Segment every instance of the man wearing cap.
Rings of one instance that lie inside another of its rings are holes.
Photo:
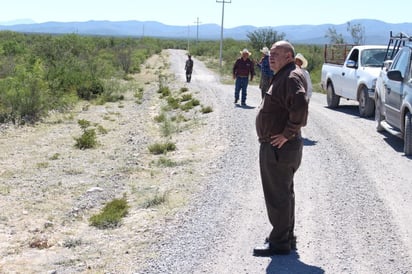
[[[297,53],[295,57],[295,64],[301,68],[303,72],[307,82],[308,87],[306,92],[308,100],[311,98],[313,88],[312,87],[312,83],[310,75],[306,68],[307,68],[308,64],[308,62],[306,58],[300,53]]]
[[[268,47],[263,47],[260,51],[263,55],[261,59],[257,65],[260,69],[261,71],[261,75],[259,87],[261,90],[261,96],[263,100],[263,98],[268,90],[270,86],[271,79],[273,76],[273,72],[270,67],[269,60],[270,51],[269,51]]]
[[[300,165],[302,157],[303,142],[301,136],[301,128],[306,125],[308,110],[308,104],[305,92],[308,85],[301,69],[295,65],[295,53],[294,48],[288,41],[278,41],[272,45],[270,52],[270,65],[275,74],[272,79],[272,85],[262,101],[256,117],[256,129],[260,145],[259,156],[260,172],[264,196],[268,217],[272,228],[262,247],[256,247],[253,251],[254,256],[270,256],[278,254],[289,254],[292,249],[296,248],[296,238],[294,234],[295,208],[294,183],[294,175]]]
[[[240,95],[240,90],[242,90],[241,97],[241,105],[246,106],[247,90],[250,75],[250,81],[252,81],[255,74],[253,61],[248,58],[251,54],[247,49],[243,49],[240,53],[241,53],[241,57],[237,59],[233,67],[233,79],[235,79],[235,103],[238,103]]]

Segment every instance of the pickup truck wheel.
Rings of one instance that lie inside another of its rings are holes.
[[[338,107],[340,99],[340,96],[337,96],[334,91],[333,85],[332,84],[328,84],[327,89],[327,106],[330,108],[334,108]]]
[[[377,123],[377,125],[376,129],[378,132],[382,132],[384,129],[381,124],[381,120],[382,121],[385,119],[383,114],[382,113],[382,102],[380,98],[381,97],[376,96],[375,101],[375,120]]]
[[[407,113],[405,116],[404,138],[404,152],[406,156],[408,156],[412,155],[412,117],[411,113]]]
[[[368,90],[366,87],[363,87],[359,95],[359,113],[361,117],[369,117],[373,115],[374,109],[375,108],[374,101],[369,97]]]

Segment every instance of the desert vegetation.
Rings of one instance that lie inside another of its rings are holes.
[[[168,40],[149,38],[99,37],[83,36],[72,34],[63,35],[29,34],[1,31],[0,36],[0,123],[12,123],[17,124],[34,123],[39,121],[51,111],[65,111],[69,109],[80,100],[86,100],[98,104],[122,100],[124,90],[130,88],[134,89],[137,103],[141,100],[143,89],[134,85],[131,75],[140,71],[142,63],[149,57],[167,48],[186,49],[186,41],[180,40]],[[205,62],[208,66],[221,74],[223,80],[230,79],[233,62],[239,55],[239,51],[243,48],[248,48],[253,52],[252,59],[258,60],[260,56],[259,49],[279,39],[285,39],[284,34],[279,34],[272,29],[257,31],[248,35],[249,41],[237,41],[225,38],[224,45],[222,68],[218,60],[219,41],[200,41],[190,47],[190,53]],[[304,54],[309,61],[309,70],[312,74],[313,82],[317,84],[322,60],[321,46],[311,45],[296,45],[296,50]],[[194,99],[188,101],[179,107],[189,109],[199,103]],[[161,86],[159,92],[164,96],[168,96],[168,86]],[[159,74],[159,84],[163,81],[163,76]],[[205,113],[211,109],[205,108]],[[187,98],[179,98],[183,101]]]

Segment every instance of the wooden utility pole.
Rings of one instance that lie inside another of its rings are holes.
[[[197,21],[194,22],[197,26],[196,42],[197,43],[199,39],[199,24],[201,24],[201,22],[199,22],[199,17],[197,17]]]
[[[223,39],[223,31],[224,15],[224,5],[227,3],[231,3],[231,0],[216,0],[217,3],[222,3],[222,15],[221,30],[220,47],[220,68],[222,65],[222,55]]]

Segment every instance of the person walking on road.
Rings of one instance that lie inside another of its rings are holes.
[[[258,139],[260,143],[259,158],[261,180],[268,217],[271,224],[272,230],[262,246],[254,247],[253,256],[270,256],[278,254],[289,254],[291,250],[296,248],[296,238],[294,234],[295,211],[294,175],[300,165],[302,157],[303,143],[301,135],[301,128],[306,125],[308,113],[308,102],[306,96],[307,83],[302,70],[295,65],[295,54],[294,47],[288,41],[278,41],[272,45],[270,52],[270,65],[275,74],[271,81],[272,87],[266,94],[260,105],[256,118],[256,128]]]
[[[255,74],[254,67],[254,63],[249,57],[251,54],[246,48],[241,51],[241,57],[237,59],[233,67],[233,79],[235,79],[235,104],[239,102],[240,92],[241,90],[241,105],[246,106],[247,93],[247,89],[249,81],[249,75],[250,77],[250,81],[252,81]]]
[[[263,100],[265,94],[268,90],[269,89],[271,80],[273,76],[273,72],[270,67],[269,60],[270,51],[269,51],[268,47],[264,47],[260,50],[262,54],[263,55],[261,59],[257,64],[258,68],[260,68],[261,72],[261,75],[259,87],[261,90],[261,96]]]
[[[193,61],[190,54],[189,56],[188,54],[188,60],[187,58],[185,66],[186,76],[186,82],[190,83],[191,79],[191,77],[193,69]]]

